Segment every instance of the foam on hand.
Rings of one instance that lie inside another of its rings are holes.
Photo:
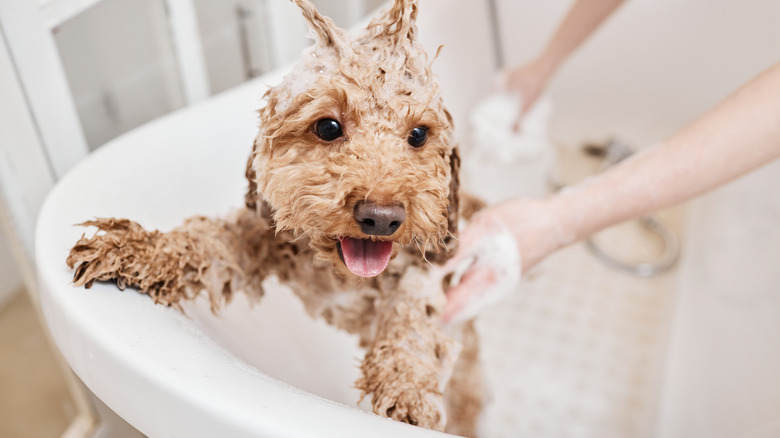
[[[521,257],[518,250],[515,238],[504,224],[498,220],[490,220],[490,231],[479,239],[459,265],[455,268],[451,282],[451,287],[459,284],[465,273],[471,269],[484,268],[491,273],[490,281],[486,281],[482,287],[472,290],[465,303],[454,317],[450,320],[450,324],[458,324],[474,318],[486,307],[498,302],[512,291],[517,289],[521,278]]]

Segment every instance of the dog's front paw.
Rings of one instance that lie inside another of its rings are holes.
[[[128,279],[126,275],[131,263],[145,261],[138,256],[140,252],[144,252],[151,242],[150,235],[137,223],[124,219],[112,219],[98,219],[79,224],[83,226],[94,226],[99,230],[91,239],[84,236],[79,240],[71,250],[66,262],[70,268],[74,268],[73,284],[84,285],[87,289],[96,281],[103,281],[116,280],[120,289],[124,289]]]
[[[203,288],[202,275],[206,268],[202,251],[198,250],[194,241],[186,235],[178,232],[165,233],[144,230],[140,225],[130,220],[109,218],[86,222],[80,225],[97,227],[98,232],[90,238],[83,236],[71,250],[66,262],[74,271],[74,285],[83,285],[88,288],[96,281],[115,281],[119,288],[136,287],[143,293],[150,295],[157,304],[174,305],[181,299],[188,297]]]
[[[379,415],[383,415],[395,420],[430,429],[443,431],[447,422],[445,409],[441,394],[431,392],[410,387],[406,387],[374,396],[373,405],[374,412]]]

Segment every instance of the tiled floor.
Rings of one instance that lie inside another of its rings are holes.
[[[663,355],[665,351],[672,299],[674,272],[653,278],[638,278],[610,270],[592,257],[581,244],[557,253],[538,268],[534,278],[527,281],[500,305],[488,310],[480,319],[484,361],[493,399],[486,418],[485,436],[494,438],[523,436],[544,437],[650,437]]]
[[[0,437],[17,438],[36,438],[59,437],[68,426],[75,413],[60,366],[57,362],[27,294],[21,291],[0,310]]]

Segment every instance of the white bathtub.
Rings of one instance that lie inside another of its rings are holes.
[[[121,292],[112,284],[95,284],[90,290],[70,285],[71,271],[63,264],[68,250],[84,231],[73,225],[94,216],[130,217],[151,228],[170,229],[193,214],[219,214],[241,206],[245,184],[243,173],[247,152],[256,133],[256,108],[266,87],[260,79],[204,104],[192,107],[127,134],[93,153],[64,178],[50,194],[41,212],[36,240],[42,303],[46,320],[59,348],[75,372],[102,401],[145,435],[157,437],[189,437],[434,436],[439,434],[388,420],[356,409],[357,394],[353,389],[360,353],[353,338],[306,317],[300,304],[282,287],[270,287],[268,299],[252,310],[242,296],[219,317],[212,315],[203,301],[188,307],[186,316],[175,309],[154,305],[150,299],[132,290]]]

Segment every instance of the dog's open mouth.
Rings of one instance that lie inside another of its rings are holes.
[[[368,239],[363,239],[347,237],[341,237],[339,240],[339,251],[343,261],[351,273],[363,277],[374,277],[382,273],[388,265],[392,253],[393,245],[393,241],[375,241]]]

